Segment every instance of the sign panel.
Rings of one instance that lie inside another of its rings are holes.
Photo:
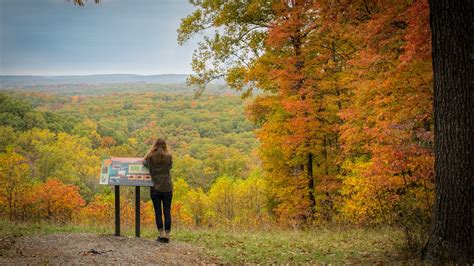
[[[114,185],[137,186],[153,186],[150,174],[149,169],[142,165],[143,158],[112,157],[111,157],[110,159],[106,159],[102,161],[102,164],[100,176],[100,184],[107,185]]]

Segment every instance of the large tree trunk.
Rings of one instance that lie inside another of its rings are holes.
[[[434,83],[435,148],[435,174],[436,196],[433,230],[427,246],[427,257],[431,262],[438,263],[449,261],[461,264],[470,264],[474,262],[473,235],[474,219],[474,189],[473,185],[474,167],[474,120],[474,21],[474,0],[430,0],[433,59]]]

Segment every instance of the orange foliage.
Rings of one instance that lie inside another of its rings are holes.
[[[102,224],[112,224],[114,220],[114,200],[112,196],[96,195],[90,203],[89,203],[83,208],[81,210],[78,217],[81,222],[88,224],[95,224],[93,223]]]
[[[315,215],[317,219],[329,219],[328,212],[342,211],[340,218],[363,223],[392,222],[406,207],[405,201],[414,198],[409,208],[420,208],[428,214],[433,193],[432,114],[432,79],[430,53],[429,11],[427,1],[359,1],[336,3],[332,1],[311,1],[277,2],[274,6],[275,18],[268,32],[265,53],[248,72],[248,80],[256,80],[262,89],[272,93],[258,96],[249,108],[249,117],[260,126],[257,135],[261,141],[260,154],[277,203],[274,210],[283,220],[302,219],[308,216],[310,206],[308,201],[313,189],[319,209]],[[313,153],[313,170],[315,187],[311,188],[305,178],[307,174],[306,159],[308,153]]]
[[[63,222],[68,221],[76,214],[85,203],[79,193],[79,188],[76,186],[66,185],[57,179],[50,179],[46,182],[35,186],[32,194],[36,196],[36,200],[39,217],[45,219],[59,221]]]
[[[346,71],[349,78],[345,84],[351,91],[350,103],[339,113],[343,123],[340,128],[340,139],[344,161],[342,178],[344,187],[341,192],[344,197],[341,208],[343,218],[362,223],[389,223],[419,208],[427,217],[431,212],[431,200],[433,196],[433,165],[432,78],[430,52],[429,11],[427,1],[388,3],[371,1],[367,7],[364,2],[356,2],[355,7],[344,13],[332,10],[340,16],[338,22],[349,17],[353,20],[363,15],[369,19],[350,24],[343,30],[343,34],[362,47],[350,62],[352,68]]]
[[[111,147],[116,145],[116,142],[113,137],[109,136],[108,136],[101,138],[101,147],[105,147],[106,148]]]

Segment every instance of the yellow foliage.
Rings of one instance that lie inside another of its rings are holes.
[[[25,201],[26,197],[27,185],[29,182],[29,167],[25,158],[15,152],[11,149],[8,149],[6,153],[0,153],[0,213],[5,214],[11,220],[17,218],[19,210],[18,209],[19,205]]]

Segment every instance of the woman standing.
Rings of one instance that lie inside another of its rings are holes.
[[[162,139],[157,139],[144,158],[144,164],[150,169],[153,185],[150,189],[150,196],[154,206],[156,223],[159,233],[158,241],[164,243],[168,243],[169,241],[171,226],[171,206],[173,186],[170,174],[170,170],[172,167],[172,156],[168,152],[166,142]],[[162,210],[164,215],[164,227],[163,229]]]

